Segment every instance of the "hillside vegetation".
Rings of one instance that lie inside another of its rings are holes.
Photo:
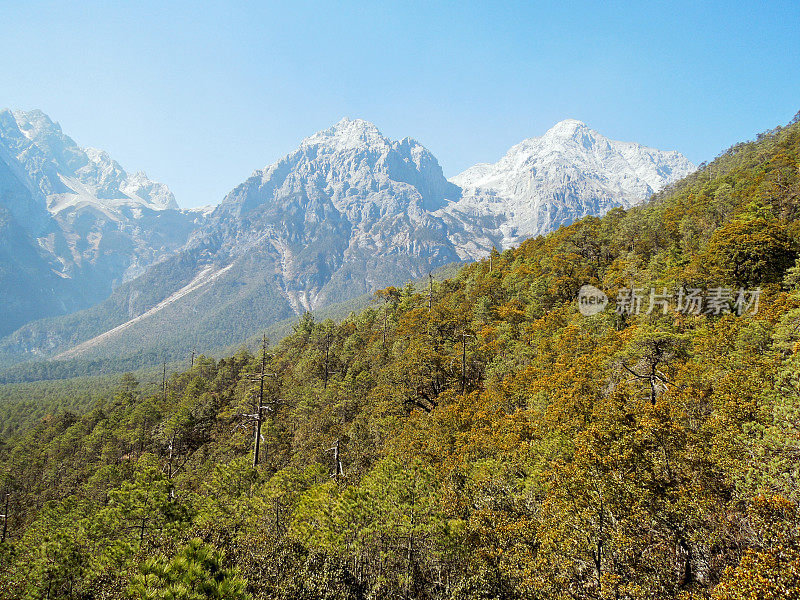
[[[262,337],[253,327],[247,328],[240,323],[238,333],[231,334],[230,328],[226,329],[227,319],[215,321],[212,336],[201,338],[193,335],[187,328],[165,327],[159,322],[148,325],[146,336],[149,345],[143,349],[140,344],[143,332],[137,329],[119,343],[105,341],[81,354],[79,358],[68,358],[22,362],[17,364],[0,350],[0,406],[3,401],[6,384],[77,378],[135,371],[146,372],[158,367],[159,372],[165,359],[170,369],[188,366],[191,354],[200,352],[217,357],[233,354],[243,345],[252,349],[260,346]],[[353,312],[359,312],[368,306],[374,299],[369,293],[324,306],[314,311],[315,318],[340,321]],[[270,339],[281,339],[291,333],[298,316],[294,315],[273,323],[264,329]],[[77,320],[71,322],[70,329],[86,332],[98,324],[97,314],[91,309],[73,315]],[[259,304],[244,311],[228,317],[233,320],[264,319],[266,314],[272,314],[262,295]],[[431,271],[436,281],[455,275],[463,263],[451,263]],[[429,280],[425,278],[411,281],[414,286],[426,286]],[[63,316],[59,322],[66,323],[68,318]]]
[[[432,295],[413,286],[381,290],[374,305],[339,322],[303,317],[290,335],[261,354],[241,351],[220,361],[201,356],[190,370],[170,376],[165,390],[146,394],[131,375],[83,416],[59,410],[3,438],[0,454],[1,489],[9,491],[8,528],[0,548],[0,598],[538,599],[661,598],[766,599],[800,597],[800,238],[800,122],[737,146],[639,208],[588,218],[461,269],[453,278],[432,285]],[[648,311],[651,291],[706,289],[707,302],[698,314],[678,310],[675,300]],[[580,314],[575,298],[585,283],[606,291],[611,305],[592,317]],[[254,423],[262,366],[264,415],[257,465],[253,465]],[[646,290],[640,314],[617,311],[630,288]]]

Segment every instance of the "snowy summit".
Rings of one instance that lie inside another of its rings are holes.
[[[457,210],[462,213],[492,217],[501,222],[503,246],[516,244],[528,237],[542,234],[588,215],[601,215],[616,206],[628,207],[646,200],[653,193],[693,172],[696,167],[678,152],[657,150],[635,143],[610,140],[580,121],[568,118],[556,124],[543,135],[526,139],[512,147],[497,163],[475,165],[450,180],[464,190]]]

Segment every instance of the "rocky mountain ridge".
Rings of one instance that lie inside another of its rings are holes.
[[[30,112],[2,110],[0,114],[0,207],[6,211],[8,226],[16,228],[17,243],[25,246],[26,261],[6,273],[8,305],[15,307],[0,324],[0,332],[7,333],[26,321],[62,314],[93,305],[109,296],[118,285],[139,275],[148,267],[181,247],[194,229],[202,224],[204,217],[196,211],[181,211],[167,185],[150,180],[143,172],[129,174],[103,150],[80,147],[62,131],[61,126],[38,109]],[[6,264],[16,262],[13,256]]]
[[[107,255],[101,250],[111,237],[128,236],[129,260],[120,262],[114,271],[118,287],[104,303],[49,324],[38,323],[21,329],[0,344],[0,350],[27,356],[78,356],[156,346],[230,344],[275,321],[419,277],[444,264],[480,258],[496,247],[500,250],[590,214],[600,215],[615,206],[631,206],[694,169],[681,155],[608,139],[577,120],[562,121],[539,138],[529,138],[511,148],[497,163],[476,165],[448,181],[434,155],[414,139],[388,140],[374,124],[360,119],[345,119],[303,140],[294,152],[258,171],[231,191],[214,210],[175,211],[172,195],[145,177],[130,176],[105,153],[80,149],[46,121],[30,118],[17,128],[30,143],[24,151],[34,155],[43,146],[51,160],[17,160],[35,181],[73,257],[80,247],[82,261],[97,269]],[[58,258],[58,239],[38,243]],[[68,278],[75,278],[67,261],[61,271]]]

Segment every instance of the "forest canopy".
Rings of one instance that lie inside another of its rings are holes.
[[[48,395],[47,412],[25,422],[19,406],[36,408],[35,396],[3,415],[0,443],[0,489],[8,503],[0,550],[0,598],[506,599],[693,598],[701,599],[788,598],[800,596],[800,178],[800,123],[794,122],[736,146],[641,206],[588,218],[461,269],[445,282],[380,290],[371,306],[338,322],[303,316],[287,337],[255,353],[244,349],[218,361],[201,355],[187,371],[170,373],[163,387],[142,385],[132,374],[115,380],[111,393],[89,394],[80,404],[67,384]],[[610,304],[595,315],[581,315],[576,298],[585,284],[603,291]],[[698,311],[681,310],[675,295],[690,289],[703,291]],[[626,290],[642,290],[643,310],[617,310]],[[665,289],[670,297],[652,311],[649,305]],[[737,310],[737,298],[749,292],[748,310]]]

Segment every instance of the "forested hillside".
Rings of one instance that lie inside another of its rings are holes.
[[[153,328],[149,340],[153,345],[147,349],[138,348],[135,352],[130,352],[137,338],[133,336],[130,348],[119,347],[111,348],[107,346],[96,349],[94,357],[86,357],[55,360],[43,360],[20,363],[3,369],[4,357],[0,349],[0,420],[4,410],[3,401],[8,395],[17,398],[17,387],[9,384],[73,379],[64,385],[79,385],[78,379],[128,372],[147,373],[156,370],[160,373],[165,360],[170,370],[184,368],[190,364],[191,356],[201,352],[218,357],[233,354],[242,346],[253,348],[260,347],[264,330],[271,339],[281,339],[290,334],[297,321],[297,315],[274,323],[261,332],[250,329],[253,334],[234,344],[226,344],[225,339],[225,320],[216,324],[215,331],[220,334],[203,340],[187,334],[187,330],[175,327],[166,330]],[[340,321],[353,312],[359,312],[371,304],[374,299],[369,293],[344,301],[330,304],[314,311],[315,318]],[[464,263],[451,263],[433,270],[430,274],[437,281],[453,276]],[[88,319],[72,322],[80,328],[90,327],[95,320],[89,311],[80,314]],[[428,286],[428,276],[422,279],[412,280],[414,286]],[[248,318],[253,318],[252,314],[264,308],[263,306],[249,308]],[[170,337],[181,342],[176,346],[170,346],[168,342]]]
[[[800,598],[800,218],[800,123],[795,122],[739,145],[641,207],[588,218],[470,266],[424,293],[412,286],[382,290],[371,307],[338,323],[303,317],[289,336],[261,353],[243,351],[219,361],[201,356],[190,370],[169,376],[165,390],[144,391],[132,375],[84,415],[55,410],[28,428],[5,436],[0,446],[1,489],[8,492],[7,524],[0,547],[0,598],[508,599],[647,598]],[[590,317],[578,311],[578,292],[587,283],[605,292],[611,303]],[[262,437],[253,442],[259,395],[263,393]],[[635,288],[642,299],[638,315],[626,294]]]

